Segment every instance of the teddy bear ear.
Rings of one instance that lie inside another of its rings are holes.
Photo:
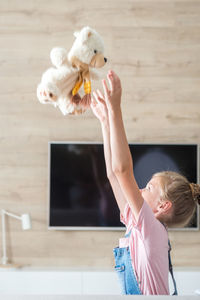
[[[80,33],[81,38],[82,42],[82,43],[86,43],[87,42],[89,37],[92,35],[92,31],[90,27],[88,26],[87,26],[83,28]]]
[[[92,33],[93,32],[90,31],[86,32],[82,38],[82,43],[84,44],[85,42],[86,44],[89,38],[92,34]]]
[[[76,38],[79,36],[80,32],[81,31],[76,31],[75,30],[74,35]],[[92,34],[92,32],[88,32],[85,38],[87,37],[88,39]]]

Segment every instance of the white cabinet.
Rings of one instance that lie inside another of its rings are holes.
[[[83,294],[104,295],[119,295],[121,294],[119,285],[117,275],[116,273],[112,271],[113,272],[83,272],[82,284],[83,286]]]
[[[98,295],[105,294],[120,295],[120,290],[118,284],[118,280],[116,274],[112,272],[69,271],[49,270],[51,271],[37,270],[25,270],[21,269],[10,271],[4,270],[0,271],[0,295],[17,295],[21,294],[26,295],[63,295],[70,294],[70,295],[77,294],[94,294]]]
[[[0,300],[2,295],[76,295],[120,295],[120,288],[117,276],[114,271],[87,271],[55,270],[47,269],[49,270],[29,269],[21,269],[12,271],[4,270],[0,270]],[[180,271],[176,270],[174,273],[176,279],[179,295],[194,295],[195,291],[200,289],[200,271]],[[170,279],[170,289],[172,294],[173,288],[171,278]]]
[[[195,291],[200,290],[200,271],[195,270],[185,271],[178,271],[178,270],[174,272],[174,273],[177,285],[177,287],[179,295],[194,295],[195,293]],[[172,288],[172,292],[173,291],[171,279],[170,277],[170,287]]]
[[[39,294],[53,295],[74,294],[82,294],[82,274],[79,272],[63,272],[51,271],[53,272],[47,271],[2,271],[0,274],[0,294],[24,294],[28,295]]]

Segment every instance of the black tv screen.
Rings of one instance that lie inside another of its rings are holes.
[[[104,158],[103,145],[100,143],[49,142],[49,229],[86,229],[123,229],[124,227],[120,221],[119,212],[111,187],[106,175],[106,170]],[[192,144],[129,144],[130,150],[133,158],[134,172],[136,180],[140,188],[144,188],[155,172],[166,170],[175,171],[184,175],[192,182],[196,183],[198,180],[198,145]],[[194,218],[187,227],[193,229],[198,229],[198,213],[196,212]]]

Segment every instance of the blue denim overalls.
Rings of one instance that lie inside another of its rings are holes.
[[[121,286],[122,294],[128,294],[137,295],[142,294],[139,287],[136,277],[134,269],[133,270],[131,259],[129,247],[121,248],[117,247],[113,249],[116,266],[115,266]],[[172,266],[170,253],[171,249],[170,241],[168,239],[169,251],[168,249],[169,270],[173,281],[174,289],[174,293],[171,295],[178,295],[176,284],[173,273],[173,268]],[[131,230],[129,233],[125,235],[125,239],[129,237],[131,233]]]
[[[133,270],[130,253],[129,247],[121,248],[117,247],[113,249],[115,261],[116,264],[115,269],[117,272],[120,283],[121,284],[122,294],[128,294],[137,295],[142,294],[139,287],[135,274],[135,271]],[[131,230],[126,236],[125,234],[125,238],[129,237],[131,233]]]

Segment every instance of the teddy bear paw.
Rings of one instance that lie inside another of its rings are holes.
[[[56,90],[55,92],[51,86],[44,86],[41,84],[40,84],[37,89],[37,96],[39,100],[42,104],[52,104],[56,106],[56,102],[58,97],[57,98]]]

